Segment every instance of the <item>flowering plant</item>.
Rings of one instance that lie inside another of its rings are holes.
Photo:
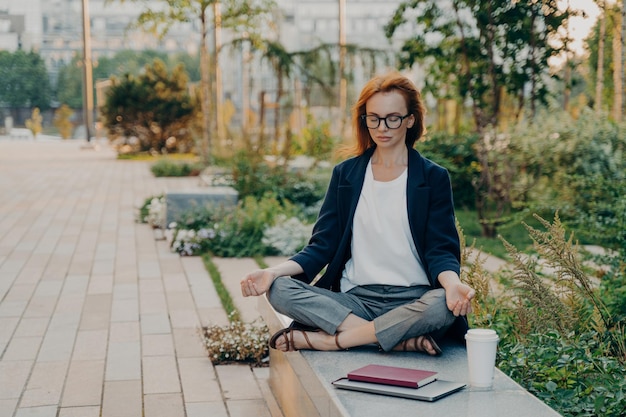
[[[276,219],[275,225],[265,229],[263,235],[262,242],[266,247],[274,249],[278,255],[286,256],[294,254],[305,246],[312,231],[312,226],[303,223],[296,217],[287,218],[284,214],[279,214]]]
[[[226,326],[208,326],[202,328],[202,337],[210,359],[215,364],[235,362],[245,362],[255,364],[257,367],[263,365],[263,359],[268,356],[269,352],[268,342],[269,338],[269,331],[266,325],[259,320],[251,323],[244,323],[236,319]]]

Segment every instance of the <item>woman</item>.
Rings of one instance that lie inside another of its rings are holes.
[[[338,350],[369,344],[378,344],[383,351],[396,350],[422,351],[432,355],[441,353],[437,340],[453,326],[461,338],[468,326],[464,316],[470,312],[475,290],[460,281],[460,244],[456,228],[450,180],[446,170],[420,155],[413,147],[424,132],[424,107],[419,92],[411,81],[397,72],[372,78],[365,86],[353,110],[353,125],[356,135],[355,156],[335,166],[325,198],[308,245],[289,260],[276,266],[251,272],[241,281],[242,295],[249,296],[267,295],[269,302],[277,311],[294,319],[294,323],[271,337],[270,346],[283,352],[301,349]],[[327,270],[314,285],[309,285],[325,266]]]

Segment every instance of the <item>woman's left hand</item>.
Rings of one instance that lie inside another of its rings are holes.
[[[475,295],[475,290],[461,282],[459,282],[446,289],[446,300],[449,310],[452,311],[455,316],[464,316],[472,312],[472,307],[471,302]]]
[[[471,302],[475,295],[475,290],[468,285],[463,283],[455,272],[451,271],[444,271],[438,277],[439,281],[445,290],[447,307],[456,316],[463,316],[471,313],[472,309]]]

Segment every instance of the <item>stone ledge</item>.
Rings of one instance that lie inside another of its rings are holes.
[[[237,205],[238,199],[238,193],[234,188],[225,186],[213,186],[211,187],[190,189],[186,190],[167,191],[165,194],[166,206],[166,226],[172,222],[180,220],[180,216],[191,209],[210,206],[216,206],[233,207]]]
[[[469,383],[465,346],[443,343],[441,348],[445,351],[440,357],[432,357],[422,354],[407,352],[384,353],[372,348],[361,348],[338,352],[302,351],[285,353],[274,350],[270,351],[270,386],[283,412],[285,417],[347,417],[351,416],[376,417],[395,415],[457,415],[467,417],[559,417],[558,413],[529,393],[500,370],[496,369],[493,389],[488,391],[473,390],[469,387],[433,403],[336,389],[330,382],[346,375],[348,371],[372,363],[428,369],[439,371],[441,378]],[[259,309],[272,334],[289,324],[289,319],[275,312],[264,297],[259,297]]]

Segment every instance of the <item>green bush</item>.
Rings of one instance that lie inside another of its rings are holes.
[[[241,199],[249,196],[260,199],[268,193],[273,195],[281,202],[286,200],[303,208],[314,204],[323,198],[330,174],[324,171],[303,173],[286,171],[285,167],[279,166],[272,167],[258,157],[251,157],[246,153],[240,153],[233,158],[233,186],[238,192]]]
[[[160,159],[151,166],[151,172],[157,177],[173,177],[196,176],[201,172],[201,165],[198,163],[193,163],[181,161],[171,161],[167,159]]]
[[[473,183],[479,174],[479,165],[473,149],[478,138],[476,134],[453,135],[441,132],[436,132],[416,144],[416,148],[421,154],[448,169],[450,174],[452,187],[454,196],[455,206],[459,208],[467,208],[471,209],[475,207],[475,195]]]
[[[499,347],[497,366],[526,389],[565,416],[589,416],[622,417],[626,411],[626,368],[622,362],[606,354],[608,347],[598,336],[597,332],[588,332],[580,334],[571,334],[564,337],[554,330],[541,334],[528,334],[523,342],[516,342],[503,339]]]
[[[188,212],[183,215],[181,221],[177,224],[172,241],[172,249],[182,255],[195,255],[208,252],[221,257],[252,257],[256,255],[271,255],[276,254],[276,248],[272,246],[270,242],[264,243],[263,239],[266,230],[275,224],[277,220],[295,218],[298,211],[295,206],[286,201],[281,204],[274,196],[268,195],[264,198],[257,200],[250,196],[240,201],[236,209],[206,208]]]

